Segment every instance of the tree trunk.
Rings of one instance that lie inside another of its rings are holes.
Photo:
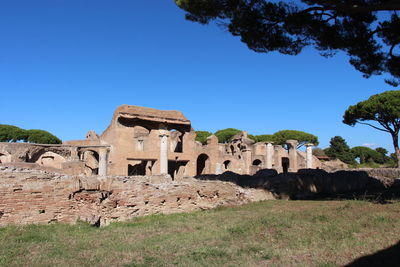
[[[397,157],[397,168],[400,168],[400,151],[398,141],[398,134],[394,134],[393,136],[392,134],[394,149],[395,147],[395,153]]]

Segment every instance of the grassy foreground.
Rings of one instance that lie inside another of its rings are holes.
[[[92,227],[82,222],[72,226],[60,224],[45,225],[11,226],[0,228],[0,265],[5,266],[168,266],[176,265],[185,266],[338,266],[349,263],[355,259],[394,245],[400,240],[400,202],[383,205],[360,201],[266,201],[233,208],[222,208],[185,214],[159,215],[138,218],[126,223],[117,223],[101,228]]]

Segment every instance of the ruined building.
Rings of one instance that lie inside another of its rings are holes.
[[[0,163],[53,170],[57,170],[68,174],[107,175],[127,176],[169,174],[174,179],[180,179],[186,176],[194,176],[204,174],[218,174],[228,171],[244,174],[254,174],[261,169],[274,169],[278,172],[294,172],[302,168],[320,168],[320,161],[312,155],[312,144],[308,144],[305,152],[297,151],[297,140],[287,140],[288,150],[279,145],[268,142],[255,142],[247,137],[246,131],[237,135],[228,143],[220,145],[216,136],[210,136],[205,145],[195,141],[196,134],[191,126],[191,122],[179,111],[163,111],[150,108],[126,105],[122,105],[116,109],[109,127],[99,136],[93,131],[89,131],[85,140],[66,141],[61,145],[45,145],[21,143],[0,143]]]

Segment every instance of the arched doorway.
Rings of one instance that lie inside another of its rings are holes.
[[[49,151],[42,153],[36,161],[35,163],[36,163],[42,166],[54,168],[58,169],[62,169],[62,164],[67,161],[66,160],[64,157],[56,153]]]
[[[204,154],[200,154],[197,159],[197,169],[196,173],[197,175],[206,174],[210,174],[210,160],[208,155]]]

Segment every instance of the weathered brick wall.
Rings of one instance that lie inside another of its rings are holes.
[[[168,181],[167,177],[107,177],[103,178],[95,177],[71,176],[51,173],[44,171],[36,171],[14,168],[0,167],[0,225],[56,222],[71,223],[82,220],[99,225],[105,225],[113,221],[123,221],[133,217],[159,213],[167,213],[184,212],[202,209],[208,209],[223,205],[238,205],[254,201],[269,199],[273,198],[270,193],[261,189],[244,189],[231,183],[216,181],[198,181],[191,179],[179,182]]]
[[[388,189],[392,190],[400,186],[400,169],[381,168],[379,169],[349,169],[333,172],[329,172],[319,169],[302,169],[295,173],[283,173],[279,174],[274,170],[261,170],[252,176],[248,175],[242,175],[231,172],[226,172],[220,175],[204,175],[196,176],[196,179],[203,180],[211,180],[228,181],[245,188],[261,188],[273,193],[276,198],[305,199],[311,199],[319,195],[336,195],[346,193],[362,191],[364,192],[381,191],[381,194]]]
[[[400,179],[400,168],[364,168],[362,169],[352,169],[354,170],[363,171],[367,172],[369,176],[373,177],[382,178],[396,179]]]

